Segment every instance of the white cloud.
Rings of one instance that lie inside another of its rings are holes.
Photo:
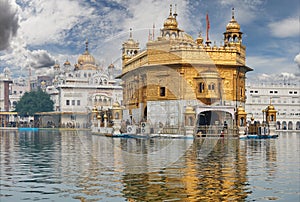
[[[264,8],[261,6],[265,3],[264,2],[263,0],[250,0],[252,1],[246,0],[220,0],[220,5],[226,8],[230,8],[228,7],[234,8],[235,18],[238,22],[238,23],[243,25],[248,24],[252,22],[257,18],[260,16],[256,14],[262,11],[260,10]],[[225,19],[228,21],[227,19],[231,19],[231,14],[228,10],[227,15],[227,16]]]
[[[26,44],[22,38],[20,37],[16,37],[11,43],[11,48],[6,51],[6,53],[1,56],[0,55],[0,60],[4,60],[11,68],[11,70],[14,74],[18,75],[21,73],[20,70],[24,70],[28,68],[29,67],[36,68],[49,67],[53,65],[54,65],[54,59],[48,51],[44,50],[35,50],[31,51],[26,48]]]
[[[299,70],[300,68],[300,53],[299,53],[295,56],[294,61],[295,63],[296,61],[297,66],[298,64]]]
[[[299,78],[296,74],[287,72],[282,72],[280,73],[261,74],[257,75],[256,74],[255,78],[251,78],[247,80],[251,83],[254,82],[260,82],[265,83],[263,82],[278,83],[284,82],[291,83],[295,83],[293,84],[299,83],[300,79]]]
[[[23,11],[21,14],[22,19],[20,23],[20,30],[25,39],[27,44],[34,45],[39,45],[47,43],[64,43],[60,40],[64,37],[64,31],[69,29],[73,27],[79,21],[83,21],[86,16],[91,16],[93,10],[91,7],[87,7],[81,4],[77,1],[63,0],[39,1],[35,0],[30,2],[30,5],[23,7]]]
[[[134,36],[144,45],[148,38],[149,29],[152,31],[153,24],[155,24],[155,38],[160,34],[159,30],[163,27],[163,24],[169,15],[170,1],[147,0],[145,1],[138,1],[135,3],[128,4],[127,9],[131,17],[126,18],[121,26],[123,31],[128,32],[129,28],[133,28],[133,31],[136,32]],[[179,28],[184,29],[190,29],[187,27],[191,26],[188,16],[186,14],[188,10],[186,1],[179,1],[175,9],[175,4],[172,5],[172,12],[174,13],[176,8],[176,12],[178,15],[177,20],[178,18]]]
[[[283,19],[283,20],[270,23],[268,26],[270,28],[270,32],[273,36],[281,38],[291,37],[295,37],[299,36],[300,32],[299,33],[300,27],[299,15],[298,17],[290,18]]]
[[[141,49],[145,48],[147,40],[148,42],[149,29],[152,35],[153,25],[155,23],[155,38],[160,35],[160,29],[163,28],[163,24],[169,15],[170,2],[166,1],[150,0],[143,1],[136,1],[135,3],[121,2],[120,3],[126,7],[127,11],[127,15],[118,11],[111,10],[109,18],[110,18],[112,24],[121,27],[121,32],[108,36],[94,51],[98,57],[100,65],[107,66],[112,62],[115,62],[116,67],[119,68],[121,65],[121,46],[123,42],[129,38],[130,28],[132,28],[132,33],[134,40],[139,41]],[[178,18],[179,28],[184,29],[188,29],[192,24],[187,16],[188,8],[187,10],[188,3],[185,1],[180,1],[176,7],[176,12],[178,15],[177,20]],[[172,7],[172,12],[175,13],[175,3]]]
[[[274,58],[275,57],[259,56],[248,56],[247,59],[247,65],[254,69],[254,71],[250,73],[255,75],[263,73],[268,74],[274,73],[278,74],[282,72],[295,72],[296,68],[294,63],[286,58],[282,57]]]

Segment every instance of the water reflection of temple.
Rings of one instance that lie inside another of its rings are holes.
[[[109,138],[101,136],[89,135],[82,131],[52,131],[28,132],[0,131],[1,153],[1,176],[17,176],[16,181],[27,185],[25,180],[34,180],[38,183],[55,185],[55,189],[49,188],[45,191],[54,190],[57,194],[62,192],[69,197],[82,200],[90,200],[99,201],[112,200],[124,201],[124,198],[137,201],[152,201],[175,200],[182,201],[186,200],[193,201],[242,201],[246,200],[250,192],[248,175],[257,175],[255,168],[264,166],[264,170],[258,172],[268,179],[276,176],[278,161],[276,147],[283,151],[288,150],[288,145],[294,145],[293,150],[297,151],[297,145],[289,143],[293,138],[287,137],[280,142],[273,140],[241,141],[237,139],[218,139],[210,138],[193,140],[190,142],[178,139],[161,139]],[[16,167],[17,159],[25,164],[20,167]],[[181,151],[181,155],[174,161],[176,155],[176,150]],[[262,164],[257,165],[257,159],[263,159]],[[7,184],[11,182],[3,181]]]
[[[204,201],[208,200],[215,201],[243,201],[248,195],[246,188],[247,180],[246,174],[247,170],[247,164],[244,149],[239,146],[239,141],[231,141],[217,140],[216,145],[211,152],[206,158],[198,159],[197,152],[203,143],[203,140],[199,140],[198,142],[194,142],[192,149],[187,152],[185,157],[172,165],[158,172],[134,174],[128,173],[124,175],[123,182],[125,185],[123,192],[126,197],[138,201],[149,201],[176,200]]]

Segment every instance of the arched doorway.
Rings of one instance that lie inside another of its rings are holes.
[[[211,132],[212,128],[216,129],[216,131],[220,131],[224,129],[225,128],[227,129],[231,127],[233,123],[233,118],[231,114],[231,113],[224,111],[201,111],[197,116],[196,124],[197,126],[197,133],[200,132],[203,134],[207,134]]]
[[[281,129],[281,125],[280,121],[277,121],[277,122],[276,126],[277,124],[276,129]]]
[[[300,121],[297,121],[296,124],[296,130],[300,130]]]
[[[283,121],[282,124],[282,129],[285,130],[287,129],[287,125],[286,121]]]
[[[292,121],[289,121],[288,124],[288,130],[293,130],[293,125]]]

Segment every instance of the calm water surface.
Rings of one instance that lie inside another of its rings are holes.
[[[300,201],[300,154],[299,150],[300,133],[280,133],[279,139],[271,140],[253,140],[225,139],[210,138],[193,140],[167,139],[134,139],[110,138],[91,135],[86,132],[74,131],[44,131],[34,132],[0,131],[1,150],[0,159],[1,164],[0,173],[0,201]]]

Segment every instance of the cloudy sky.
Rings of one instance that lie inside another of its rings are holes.
[[[195,38],[201,30],[205,34],[206,23],[205,18],[208,12],[210,23],[210,40],[219,45],[223,39],[223,33],[231,17],[231,8],[235,7],[235,17],[241,27],[243,33],[243,42],[247,48],[247,65],[255,70],[248,74],[248,78],[266,77],[273,75],[300,76],[300,5],[299,0],[208,0],[174,0],[170,1],[148,0],[11,0],[0,0],[0,73],[6,67],[10,68],[14,76],[27,75],[30,66],[35,74],[51,73],[50,68],[55,62],[62,64],[67,59],[74,65],[78,56],[84,52],[86,38],[89,42],[89,50],[101,66],[108,66],[111,62],[120,67],[121,48],[122,42],[129,37],[129,28],[133,28],[133,37],[138,40],[143,48],[148,38],[149,29],[155,24],[155,35],[159,35],[159,30],[163,25],[164,20],[168,17],[170,4],[177,5],[177,10],[179,27]]]

